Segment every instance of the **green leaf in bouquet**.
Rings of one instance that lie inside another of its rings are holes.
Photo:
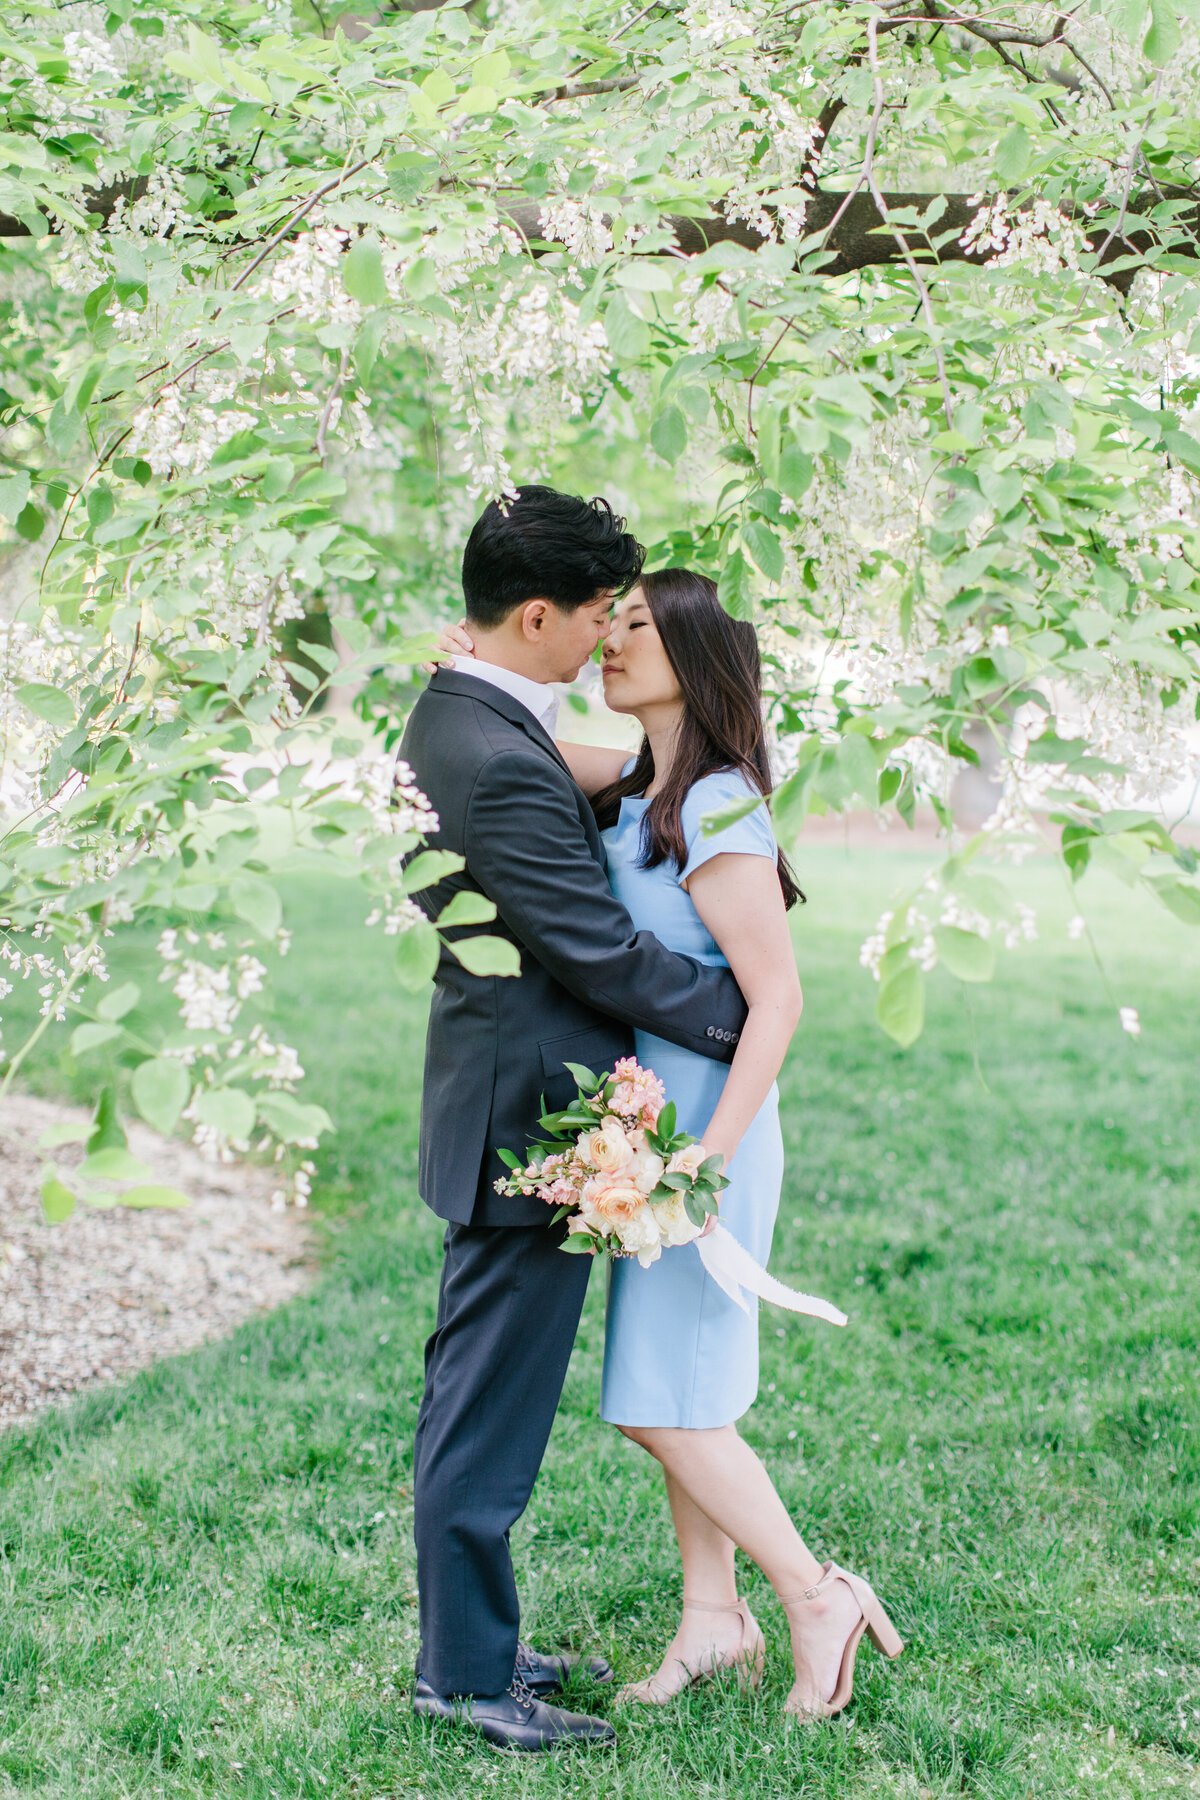
[[[699,1175],[704,1176],[720,1173],[723,1167],[724,1159],[720,1153],[714,1153],[704,1159],[699,1168]]]
[[[527,1146],[525,1166],[536,1166],[539,1170],[547,1156],[560,1151],[561,1140],[553,1143],[542,1142]]]
[[[661,1181],[649,1195],[650,1204],[657,1204],[673,1198],[674,1191]]]
[[[702,1227],[708,1216],[708,1210],[691,1190],[684,1197],[685,1207],[689,1217],[693,1224]]]
[[[523,1166],[513,1152],[503,1148],[497,1148],[497,1154],[504,1164],[514,1171],[520,1170]]]
[[[572,1076],[579,1088],[587,1092],[594,1092],[601,1085],[601,1078],[582,1065],[566,1061],[563,1065]]]
[[[674,1102],[668,1102],[662,1109],[656,1123],[656,1130],[658,1135],[663,1138],[671,1138],[675,1132],[677,1117],[677,1110]]]
[[[692,1187],[692,1178],[684,1172],[668,1172],[662,1176],[662,1184],[675,1191],[690,1191]]]
[[[582,1233],[575,1233],[566,1237],[560,1247],[564,1252],[579,1254],[593,1254],[595,1249],[594,1241],[588,1236]]]

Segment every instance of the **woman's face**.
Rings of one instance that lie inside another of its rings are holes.
[[[683,696],[640,585],[617,604],[603,649],[602,674],[606,704],[616,712],[638,715],[649,709],[680,704]]]

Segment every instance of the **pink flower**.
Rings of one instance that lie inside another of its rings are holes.
[[[578,1194],[574,1185],[568,1180],[560,1178],[538,1189],[546,1203],[554,1207],[565,1206],[574,1207],[578,1201]]]
[[[627,1118],[638,1119],[640,1123],[654,1125],[665,1098],[662,1082],[649,1070],[644,1069],[632,1058],[624,1058],[615,1063],[614,1072],[617,1082],[611,1103],[614,1111]]]

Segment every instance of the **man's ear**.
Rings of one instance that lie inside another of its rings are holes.
[[[525,603],[522,609],[520,622],[522,634],[525,638],[532,641],[539,637],[545,626],[549,610],[549,602],[543,598],[535,598]]]

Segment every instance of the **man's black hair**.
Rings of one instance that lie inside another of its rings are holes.
[[[462,574],[467,620],[487,630],[496,627],[518,606],[533,598],[546,598],[565,611],[573,611],[610,589],[617,598],[628,592],[640,575],[645,552],[606,499],[598,496],[589,501],[538,484],[520,487],[517,499],[490,503],[473,527],[464,552]]]

